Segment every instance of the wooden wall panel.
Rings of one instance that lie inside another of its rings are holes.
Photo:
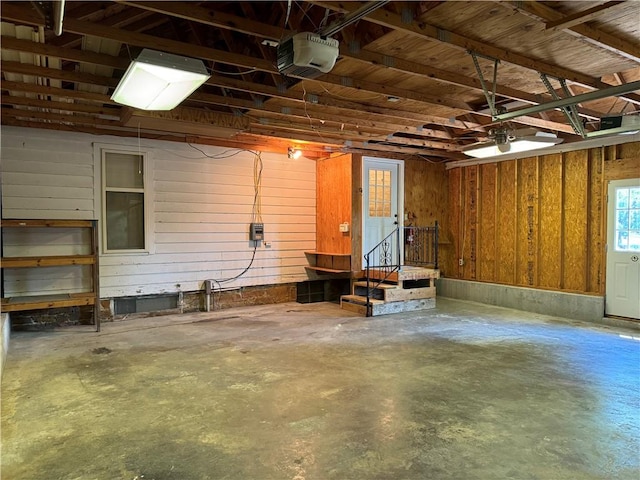
[[[562,244],[562,232],[564,223],[562,207],[563,185],[563,163],[561,154],[541,156],[539,162],[540,169],[539,190],[539,211],[540,221],[538,233],[538,257],[539,261],[538,270],[538,285],[542,287],[561,288],[562,276],[562,261],[563,257]]]
[[[563,276],[562,288],[566,290],[587,291],[587,254],[588,230],[587,226],[588,210],[588,183],[589,178],[588,159],[589,151],[579,151],[569,152],[564,155],[565,174],[564,179],[564,187],[563,210],[564,215]]]
[[[448,218],[448,206],[449,198],[447,186],[447,173],[444,164],[435,164],[422,160],[407,159],[404,164],[405,190],[404,207],[407,218],[404,223],[405,225],[424,226],[433,225],[436,220],[440,226],[439,261],[442,275],[446,273],[447,267],[451,262],[450,257],[454,254],[451,247],[449,223]]]
[[[606,198],[606,184],[608,180],[640,177],[640,142],[621,145],[461,168],[449,171],[449,206],[450,230],[454,247],[456,267],[451,273],[454,278],[473,279],[474,269],[471,260],[475,259],[477,280],[539,288],[581,292],[603,295],[605,290]],[[464,267],[457,267],[457,260],[461,256],[466,262]],[[495,278],[491,278],[491,263],[495,261]],[[494,235],[495,253],[491,250],[490,239]]]
[[[538,200],[538,166],[537,157],[520,160],[518,164],[518,208],[517,212],[518,224],[517,228],[516,279],[518,285],[531,286],[535,284],[537,277],[536,263],[537,251]]]
[[[478,178],[479,166],[472,166],[465,169],[463,180],[464,180],[464,206],[465,212],[463,228],[462,258],[463,260],[463,278],[475,280],[477,276],[477,267],[476,263],[477,253],[478,201]]]
[[[515,285],[516,237],[517,173],[517,161],[508,161],[497,164],[497,195],[496,199],[497,207],[496,244],[497,271],[496,282]]]
[[[461,226],[464,218],[464,212],[462,206],[462,178],[463,168],[457,168],[449,171],[449,205],[450,209],[449,216],[449,230],[446,234],[449,239],[450,237],[452,254],[448,260],[448,262],[445,266],[445,273],[448,272],[448,276],[455,278],[462,278],[462,267],[458,265],[458,260],[462,254],[462,230]]]
[[[484,281],[492,282],[496,280],[496,212],[497,164],[485,164],[480,167],[479,223],[478,234],[478,279]]]
[[[608,147],[604,151],[604,168],[606,180],[628,179],[640,177],[640,142]]]
[[[587,292],[604,294],[604,272],[605,266],[604,257],[605,233],[604,210],[606,203],[605,199],[606,191],[604,187],[604,158],[602,149],[593,149],[589,151],[588,210],[587,225],[588,247],[587,251],[588,265]]]
[[[330,253],[351,253],[351,237],[350,233],[353,229],[352,220],[352,157],[350,153],[317,161],[316,179],[317,183],[316,226],[316,251]],[[350,226],[350,232],[344,233],[339,231],[339,225],[347,221]]]
[[[361,270],[363,261],[362,253],[363,205],[363,196],[362,173],[363,165],[362,154],[351,154],[351,175],[352,179],[351,194],[352,209],[351,226],[351,247],[352,271]]]

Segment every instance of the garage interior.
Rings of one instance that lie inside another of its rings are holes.
[[[223,479],[415,479],[420,478],[637,479],[640,472],[640,5],[632,1],[554,1],[288,2],[3,1],[1,7],[2,307],[2,477],[21,479]],[[197,79],[172,106],[151,91],[173,92],[157,72],[178,68]],[[147,75],[135,95],[120,95],[136,68]]]

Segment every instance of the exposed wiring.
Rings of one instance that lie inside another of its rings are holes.
[[[252,222],[257,223],[262,223],[261,200],[261,182],[262,178],[263,164],[260,152],[257,152],[254,157],[254,199],[252,213]]]
[[[242,150],[253,153],[254,157],[254,196],[252,212],[252,222],[262,223],[261,200],[261,186],[263,166],[263,162],[261,156],[261,152],[258,151]],[[254,262],[258,244],[258,241],[254,241],[253,253],[249,264],[239,273],[235,276],[223,279],[208,279],[213,282],[214,282],[218,285],[221,293],[222,288],[221,284],[233,281],[244,275],[252,266]]]
[[[240,72],[230,72],[218,70],[212,68],[208,68],[209,73],[215,73],[227,75],[236,75],[236,76],[248,74],[258,71],[259,70],[255,68]]]
[[[308,113],[307,111],[306,90],[304,84],[304,82],[299,83],[301,84],[303,90],[303,94],[302,99],[304,108],[304,112],[309,121],[310,126],[312,130],[313,131],[319,136],[324,143],[331,143],[325,139],[322,135],[319,130],[319,128],[314,127],[313,122],[312,124],[312,119]]]
[[[349,97],[343,96],[333,93],[328,90],[322,85],[320,85],[325,92],[331,96],[342,99],[347,100],[353,101],[354,99],[353,97]],[[358,98],[358,100],[362,101],[379,99],[381,97],[386,97],[385,95],[381,94],[376,94],[375,96],[364,98]]]
[[[229,149],[215,155],[210,155],[201,149],[192,144],[187,141],[187,145],[203,154],[203,157],[182,157],[185,158],[196,159],[201,158],[220,159],[229,158],[237,155],[244,152],[248,152],[255,155],[258,153],[252,150],[240,149]],[[227,155],[228,152],[235,152],[230,154]]]

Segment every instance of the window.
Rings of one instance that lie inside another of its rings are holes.
[[[141,251],[146,249],[145,198],[145,155],[141,153],[134,153],[119,151],[102,150],[102,209],[103,243],[105,252]]]
[[[615,208],[615,251],[640,251],[640,187],[634,187],[628,188],[625,187],[616,189]]]
[[[391,217],[391,170],[381,170],[369,169],[369,217]]]

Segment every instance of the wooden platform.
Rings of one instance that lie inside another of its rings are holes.
[[[370,291],[369,300],[369,312],[371,316],[435,308],[435,300],[436,294],[435,279],[439,278],[439,270],[429,268],[406,266],[390,275],[384,282],[376,284],[377,280],[384,277],[384,272],[372,271],[368,287],[366,279],[353,282],[351,295],[345,295],[341,297],[341,308],[363,315],[367,315],[367,287]],[[363,271],[360,278],[365,276]]]
[[[440,277],[440,273],[438,269],[427,268],[425,267],[403,266],[400,271],[392,273],[386,281],[398,283],[402,281],[411,280],[436,279]],[[375,269],[371,271],[371,278],[378,279],[384,278],[385,274],[384,272],[380,272]],[[366,271],[361,271],[358,278],[366,278]]]

